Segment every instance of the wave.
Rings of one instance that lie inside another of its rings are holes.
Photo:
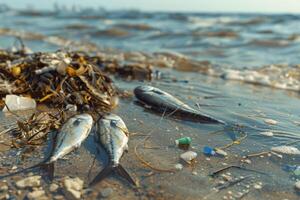
[[[269,65],[256,69],[246,69],[242,70],[232,69],[225,69],[211,70],[210,75],[218,76],[226,80],[235,80],[253,84],[267,86],[280,89],[296,91],[300,92],[300,65],[292,65],[294,66],[286,65]]]

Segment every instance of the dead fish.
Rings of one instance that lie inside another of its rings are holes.
[[[51,156],[47,162],[47,163],[51,163],[56,161],[80,146],[82,142],[86,139],[90,132],[93,124],[93,119],[91,115],[87,114],[78,114],[80,115],[76,115],[68,120],[62,127],[60,131],[57,136],[56,145]]]
[[[131,177],[128,173],[122,166],[120,163],[120,160],[124,152],[128,150],[128,130],[123,120],[118,116],[114,114],[109,114],[100,119],[97,125],[98,126],[97,131],[97,135],[101,143],[106,150],[109,156],[109,163],[94,179],[90,184],[91,186],[101,181],[113,172],[115,172],[130,182],[131,184],[136,185],[135,181]]]
[[[1,179],[5,177],[15,175],[24,172],[26,172],[31,169],[38,168],[38,167],[46,171],[47,175],[50,180],[54,179],[53,178],[54,172],[54,162],[63,157],[72,151],[80,146],[82,142],[86,139],[90,132],[93,124],[93,119],[91,115],[87,114],[80,114],[72,117],[64,124],[59,132],[53,141],[52,148],[50,155],[47,159],[40,163],[30,167],[14,173],[4,176],[0,176]]]
[[[202,123],[215,123],[224,124],[226,123],[222,121],[201,113],[197,110],[184,103],[175,97],[168,93],[157,88],[150,86],[139,86],[134,89],[134,93],[137,99],[143,103],[144,104],[151,107],[151,108],[160,112],[170,112],[185,119],[196,121]]]

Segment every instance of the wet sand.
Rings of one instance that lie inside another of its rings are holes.
[[[131,186],[124,180],[115,175],[108,178],[93,188],[86,187],[88,183],[104,166],[107,161],[106,153],[95,140],[93,132],[80,148],[55,164],[55,183],[60,184],[64,176],[79,177],[86,183],[82,196],[86,199],[100,198],[101,192],[106,188],[111,188],[114,192],[107,198],[112,199],[228,199],[299,199],[294,186],[295,178],[280,168],[285,164],[299,164],[300,157],[283,155],[283,159],[271,154],[250,158],[251,163],[242,162],[245,155],[270,150],[270,147],[275,146],[299,139],[297,133],[299,126],[293,122],[300,120],[295,114],[299,108],[294,106],[300,103],[298,97],[289,96],[290,103],[278,108],[278,102],[286,98],[287,92],[268,88],[240,84],[236,82],[226,82],[220,79],[202,76],[196,76],[191,73],[179,73],[173,72],[170,74],[179,80],[183,80],[188,77],[189,83],[175,82],[170,82],[166,79],[152,82],[126,81],[119,79],[115,79],[116,86],[122,90],[132,91],[135,86],[145,84],[150,84],[169,92],[192,105],[196,102],[207,106],[199,106],[202,111],[215,117],[225,121],[229,124],[226,130],[234,124],[244,125],[243,131],[249,136],[237,144],[224,150],[228,153],[228,157],[207,157],[201,152],[204,146],[220,147],[232,142],[232,138],[240,138],[243,134],[236,131],[223,131],[216,133],[212,133],[225,128],[221,125],[208,125],[180,120],[169,117],[163,117],[136,104],[134,96],[120,99],[120,104],[113,112],[119,114],[124,120],[132,134],[129,141],[129,152],[123,156],[121,163],[141,186],[137,188]],[[24,153],[25,158],[21,160],[24,149],[8,149],[6,145],[1,145],[1,169],[3,173],[11,170],[12,166],[17,166],[18,169],[40,162],[47,151],[47,146],[37,146],[34,152]],[[194,166],[190,166],[182,162],[179,157],[184,151],[175,146],[174,140],[183,136],[188,136],[192,138],[192,145],[190,149],[198,153]],[[5,179],[9,186],[8,192],[12,198],[21,199],[32,189],[15,190],[15,182],[26,174]],[[138,160],[135,154],[136,144],[138,154],[153,166],[162,169],[174,169],[174,164],[181,163],[185,166],[174,173],[158,172],[147,167]],[[267,176],[254,172],[236,169],[229,169],[214,178],[207,176],[213,171],[231,165],[238,165],[270,174]],[[213,189],[224,182],[223,174],[230,178],[251,177],[232,186],[217,192]],[[53,193],[49,192],[49,183],[43,182],[42,187],[47,193],[48,198],[62,198],[62,187]],[[284,131],[286,133],[278,133],[273,137],[262,136],[257,129]],[[271,118],[278,121],[278,125],[268,125],[264,123],[264,118]],[[0,140],[5,142],[9,141],[10,136],[3,134]],[[2,116],[4,126],[6,121],[13,122],[13,118]],[[91,170],[90,177],[86,177],[95,157],[95,163]],[[39,174],[40,170],[34,170],[33,174]],[[150,136],[147,140],[145,134]],[[294,145],[299,148],[299,143]]]

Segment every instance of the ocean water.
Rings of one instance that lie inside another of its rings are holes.
[[[245,155],[269,150],[273,147],[300,140],[300,42],[300,15],[227,14],[219,13],[170,13],[142,12],[133,10],[123,11],[109,11],[102,9],[60,9],[46,11],[36,10],[18,10],[0,7],[0,48],[9,48],[18,43],[15,38],[19,36],[32,51],[54,51],[58,49],[87,51],[92,54],[99,54],[116,59],[121,63],[140,63],[150,65],[161,75],[151,81],[125,80],[112,76],[117,87],[121,90],[132,91],[136,86],[146,84],[161,88],[205,113],[227,122],[228,127],[206,125],[169,118],[164,118],[135,104],[135,98],[121,99],[120,104],[114,111],[123,117],[130,131],[147,134],[151,132],[150,144],[158,148],[142,148],[140,153],[148,160],[163,168],[173,167],[182,151],[174,146],[174,140],[185,135],[192,138],[193,150],[199,154],[198,162],[194,170],[186,166],[183,171],[174,174],[156,173],[148,177],[149,169],[145,169],[135,158],[133,147],[143,141],[138,136],[130,138],[130,151],[124,158],[125,165],[139,179],[142,186],[142,197],[147,193],[163,191],[162,195],[156,197],[181,199],[185,196],[189,199],[221,199],[229,191],[215,193],[211,190],[218,182],[207,177],[209,170],[239,163]],[[263,190],[256,190],[251,187],[250,192],[245,199],[299,199],[293,185],[297,178],[281,169],[286,164],[300,164],[299,156],[285,156],[281,159],[273,156],[253,158],[249,168],[272,173],[271,177],[251,175],[255,176],[254,181],[247,185],[263,182]],[[93,139],[89,138],[85,147],[70,161],[59,165],[58,175],[65,175],[70,165],[83,160],[91,160],[96,151]],[[230,154],[228,159],[213,157],[209,159],[202,155],[202,148],[206,145],[217,147],[223,146],[243,136],[246,132],[247,138],[238,144],[225,150]],[[113,179],[101,185],[118,188],[117,197],[130,199],[140,197],[133,192],[123,193],[129,188],[120,185],[117,179]],[[80,163],[72,174],[84,177],[89,163]],[[247,172],[231,171],[234,176],[248,176]],[[273,138],[260,134],[267,131],[274,132]],[[232,190],[237,193],[242,191],[243,186],[235,186]],[[271,125],[267,123],[268,119],[276,120],[277,124]],[[103,168],[103,151],[98,158]],[[13,158],[17,151],[13,151],[8,154]],[[300,148],[300,141],[292,146]],[[238,126],[242,131],[233,130]],[[220,130],[219,134],[211,133]],[[8,162],[13,164],[13,159]]]

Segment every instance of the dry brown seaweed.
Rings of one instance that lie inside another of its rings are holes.
[[[111,79],[101,71],[99,67],[94,64],[87,55],[83,56],[75,52],[67,52],[59,51],[52,53],[37,53],[26,55],[4,51],[0,54],[0,94],[3,98],[7,94],[11,93],[25,96],[29,96],[33,98],[39,103],[44,103],[53,107],[60,108],[69,104],[73,104],[80,108],[84,105],[94,110],[109,111],[111,108],[111,98],[116,94]]]

